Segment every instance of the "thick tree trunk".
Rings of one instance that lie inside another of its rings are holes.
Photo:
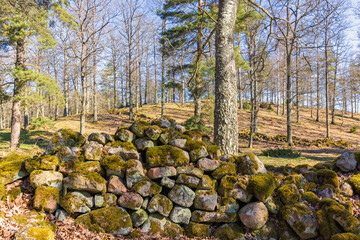
[[[96,60],[97,62],[96,56],[96,52],[94,52],[93,61],[93,107],[93,121],[96,122],[98,121],[98,114],[97,97],[97,78],[96,80],[97,71]]]
[[[13,100],[12,106],[11,123],[11,129],[10,150],[14,150],[19,147],[20,143],[21,121],[21,113],[20,109],[21,105],[21,101],[20,97],[21,93],[21,89],[23,84],[21,79],[16,78],[15,80],[14,78]],[[25,65],[25,42],[24,40],[17,42],[16,51],[16,58],[15,67],[19,69],[20,70],[24,70],[25,68],[24,63]]]
[[[219,15],[216,34],[216,59],[215,82],[215,109],[214,113],[215,117],[214,126],[214,142],[223,150],[225,154],[238,154],[238,127],[237,104],[237,87],[234,51],[234,30],[238,0],[219,0]]]

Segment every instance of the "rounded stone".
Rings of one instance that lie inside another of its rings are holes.
[[[242,223],[247,227],[251,229],[258,229],[262,227],[267,221],[268,217],[268,211],[264,203],[260,202],[253,202],[255,203],[250,203],[241,208],[239,212],[239,216]]]

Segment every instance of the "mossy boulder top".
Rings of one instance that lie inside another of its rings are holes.
[[[59,150],[61,147],[65,146],[69,146],[73,147],[75,146],[79,147],[84,145],[86,141],[85,137],[79,133],[68,129],[59,129],[53,136],[49,142],[49,143],[46,149],[46,153],[53,153]]]
[[[176,166],[180,166],[185,165],[189,163],[189,155],[184,151],[178,148],[168,145],[162,145],[164,146],[160,146],[152,147],[148,148],[146,152],[146,157],[147,163],[149,167],[155,167]]]
[[[12,154],[6,157],[5,157],[0,160],[0,185],[5,185],[13,182],[29,175],[27,171],[25,170],[24,165],[25,160],[31,158],[30,156],[26,155],[25,155]]]

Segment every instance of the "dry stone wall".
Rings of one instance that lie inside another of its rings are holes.
[[[35,209],[53,214],[60,220],[64,220],[68,215],[76,218],[75,223],[84,225],[93,231],[136,237],[142,232],[173,237],[185,234],[190,237],[206,237],[213,236],[223,239],[327,239],[335,240],[350,239],[360,239],[360,224],[358,212],[359,204],[355,196],[360,194],[360,174],[355,174],[359,168],[360,153],[347,152],[331,162],[327,162],[313,166],[301,165],[294,167],[289,165],[280,171],[270,172],[254,154],[234,155],[223,155],[220,149],[209,141],[209,137],[196,130],[188,131],[173,120],[164,117],[150,123],[140,121],[133,123],[130,128],[120,126],[114,135],[94,133],[89,135],[87,140],[78,133],[65,129],[57,131],[50,141],[45,155],[32,158],[27,157],[5,158],[0,161],[0,184],[6,184],[28,176],[31,184],[35,189],[33,204]]]

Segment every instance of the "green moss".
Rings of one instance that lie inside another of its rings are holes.
[[[100,162],[98,161],[89,161],[83,162],[76,158],[69,160],[60,164],[59,167],[59,172],[65,173],[66,174],[75,173],[79,173],[83,174],[91,172],[99,172],[101,171]]]
[[[358,174],[351,176],[348,180],[348,182],[351,186],[354,192],[358,195],[360,195],[360,174]]]
[[[230,197],[231,195],[232,190],[234,190],[235,186],[236,182],[237,184],[238,178],[235,176],[224,176],[221,180],[218,189],[219,194],[224,197]],[[245,187],[244,189],[246,189]]]
[[[30,227],[28,234],[28,237],[38,240],[53,240],[54,238],[54,234],[52,230],[51,232],[51,229],[44,227],[46,228],[38,227]]]
[[[194,129],[192,130],[186,131],[184,134],[190,137],[194,140],[201,140],[202,138],[202,132],[200,130]]]
[[[40,220],[41,221],[37,221],[35,224],[34,222],[34,226],[39,227],[47,228],[51,230],[51,231],[55,231],[57,227],[57,225],[46,220]]]
[[[231,224],[225,224],[216,229],[214,233],[214,236],[220,239],[226,240],[230,240],[237,239],[244,237],[243,230],[239,225],[234,223],[229,223]]]
[[[295,184],[298,188],[302,188],[302,187],[306,182],[306,180],[303,175],[299,174],[291,174],[287,176],[286,177],[284,181],[284,184]]]
[[[336,234],[331,237],[330,240],[360,240],[360,235],[358,235],[351,233],[338,233],[340,234]]]
[[[58,203],[60,202],[60,190],[56,188],[52,187],[41,186],[37,188],[36,188],[33,202],[34,208],[43,211],[43,210],[48,211],[53,210],[51,209],[47,209],[47,204],[49,200],[55,200],[57,204]]]
[[[202,141],[197,140],[195,141],[190,140],[190,142],[188,139],[187,144],[187,149],[190,151],[204,147],[206,148],[206,144]]]
[[[214,158],[212,159],[214,159],[218,160],[222,154],[222,152],[220,148],[216,145],[209,145],[207,146],[207,150],[209,154],[210,155]]]
[[[223,177],[227,175],[236,175],[236,165],[234,163],[226,162],[221,162],[219,167],[213,172],[212,173],[212,177],[216,179],[216,180],[220,180]]]
[[[12,221],[15,222],[20,225],[24,225],[28,223],[28,217],[23,215],[13,215],[11,218]]]
[[[296,202],[300,200],[301,196],[295,184],[286,184],[282,186],[277,191],[280,198],[284,205],[285,204],[291,204]]]
[[[138,137],[143,137],[145,136],[145,132],[148,127],[151,126],[150,123],[143,121],[137,121],[133,123],[130,128],[133,133]]]
[[[185,228],[186,235],[189,237],[194,238],[194,237],[201,238],[201,239],[210,237],[210,227],[209,225],[192,222],[190,222]]]
[[[81,146],[86,141],[85,137],[81,134],[77,132],[75,132],[69,129],[61,129],[57,132],[60,132],[62,137],[66,142],[65,146],[66,145],[71,146]],[[51,140],[52,143],[57,144],[59,143],[60,138],[58,134],[56,133],[55,133]]]
[[[274,191],[276,187],[275,181],[273,177],[269,174],[259,173],[260,174],[252,175],[250,176],[247,188],[248,192],[254,194],[254,195],[258,200],[263,202],[265,203],[267,199],[271,196]]]
[[[237,157],[236,159],[237,171],[241,174],[246,174],[248,175],[255,174],[259,168],[258,162],[256,161],[256,157],[254,153],[247,153],[242,156]],[[249,160],[250,158],[250,162]]]
[[[26,169],[28,173],[30,173],[35,170],[56,170],[57,166],[59,165],[59,161],[57,157],[56,156],[44,155],[45,156],[36,157],[32,159],[29,159],[25,161],[25,169]]]
[[[316,184],[312,182],[307,182],[309,183],[305,183],[303,186],[304,191],[308,191],[312,192],[315,191],[316,187]]]
[[[339,181],[338,176],[335,171],[334,171],[327,169],[322,169],[315,172],[317,173],[317,177],[319,184],[323,185],[326,184],[330,184],[334,186],[337,190],[339,187]]]
[[[6,193],[5,186],[0,184],[0,201],[4,199],[6,195]]]
[[[355,156],[355,158],[358,164],[360,163],[360,151],[354,151],[356,152],[352,152]]]
[[[7,192],[7,197],[9,197],[9,201],[11,201],[11,202],[15,200],[17,197],[18,196],[20,195],[22,191],[21,192],[21,187],[19,186],[17,187],[16,187],[12,189]]]
[[[130,232],[132,228],[132,222],[130,216],[124,209],[118,207],[112,206],[114,207],[108,207],[102,208],[80,216],[75,220],[75,224],[82,224],[91,230],[98,232],[102,232],[114,234],[122,234]]]
[[[360,233],[360,223],[358,219],[352,215],[343,207],[339,206],[339,204],[334,204],[330,206],[326,208],[326,210],[329,216],[334,220],[347,232],[349,232]]]
[[[320,201],[320,199],[312,192],[304,192],[302,196],[302,199],[306,201],[312,205],[314,206],[318,204]]]
[[[24,164],[25,160],[31,158],[29,155],[21,155],[14,153],[5,157],[0,160],[0,184],[6,185],[7,184],[17,180],[24,177],[28,175],[28,174],[24,168]]]
[[[60,201],[60,206],[66,210],[66,212],[70,214],[70,215],[74,213],[84,205],[86,205],[86,201],[75,195],[70,193],[69,193],[62,197]]]
[[[316,212],[317,220],[318,218],[319,231],[320,235],[326,239],[329,239],[332,234],[333,230],[331,226],[327,215],[325,211],[324,210],[320,210]]]
[[[136,183],[132,188],[132,190],[140,194],[144,197],[151,196],[157,194],[158,194],[162,191],[162,187],[148,179],[142,179],[142,180]]]
[[[189,163],[189,159],[185,156],[184,151],[180,149],[169,145],[165,145],[161,146],[157,146],[148,148],[146,152],[146,156],[147,162],[150,167],[176,166],[180,166],[185,165]]]
[[[135,150],[136,152],[136,147],[132,144],[134,143],[128,142],[114,141],[116,142],[114,142],[110,145],[114,148],[118,148],[120,147],[126,150],[126,151],[130,151]]]
[[[143,235],[143,233],[138,229],[134,229],[130,234],[128,237],[130,239],[140,239]]]

